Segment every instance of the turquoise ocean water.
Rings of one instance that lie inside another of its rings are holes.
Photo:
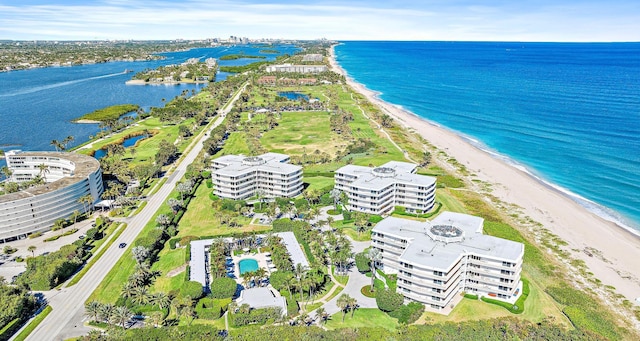
[[[356,81],[377,92],[382,99],[461,135],[474,145],[528,172],[539,180],[569,196],[592,212],[640,233],[640,43],[533,43],[451,42],[355,42],[347,41],[336,47],[337,61]]]

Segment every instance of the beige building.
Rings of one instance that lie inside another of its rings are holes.
[[[520,279],[524,252],[524,244],[483,234],[483,218],[459,213],[443,212],[430,222],[423,222],[392,217],[388,217],[377,224],[372,231],[372,247],[380,252],[382,257],[378,264],[385,273],[398,274],[397,291],[403,295],[407,301],[414,301],[426,304],[430,308],[436,311],[441,311],[457,303],[462,291],[514,303],[523,290]]]
[[[390,212],[397,206],[405,207],[408,212],[416,212],[421,213],[429,211],[435,203],[435,178],[416,174],[417,166],[411,163],[392,161],[375,168],[352,165],[347,165],[335,171],[335,188],[345,193],[348,198],[348,209],[371,214],[381,214]]]
[[[290,159],[288,155],[273,153],[266,153],[260,156],[250,157],[239,155],[226,155],[213,160],[212,180],[215,187],[214,194],[220,197],[237,200],[250,198],[256,195],[261,191],[264,197],[293,197],[298,195],[303,191],[302,174],[302,167],[289,164]]]

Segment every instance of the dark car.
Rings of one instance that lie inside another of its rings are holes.
[[[120,243],[118,247],[121,248],[125,248],[127,244],[125,243]]]

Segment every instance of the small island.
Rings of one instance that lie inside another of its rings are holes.
[[[140,105],[130,104],[123,104],[119,105],[115,105],[96,110],[92,112],[86,114],[73,121],[76,123],[98,123],[108,121],[113,121],[118,120],[121,116],[130,112],[135,112],[140,109]]]
[[[247,59],[266,59],[266,57],[264,56],[251,55],[247,55],[242,53],[238,54],[231,54],[222,56],[218,59],[222,60],[226,60]]]
[[[274,49],[262,49],[264,50],[260,50],[259,52],[265,54],[279,54],[279,51]]]
[[[176,64],[158,67],[157,69],[147,69],[137,73],[133,76],[131,80],[127,81],[126,84],[133,85],[162,84],[197,83],[207,83],[215,81],[217,66],[217,61],[213,58],[207,58],[204,62],[200,62],[199,58],[192,58],[179,65]]]

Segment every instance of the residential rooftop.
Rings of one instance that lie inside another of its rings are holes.
[[[374,227],[373,231],[381,234],[398,237],[408,240],[407,246],[400,257],[405,262],[441,269],[450,269],[462,255],[472,253],[510,261],[519,257],[524,251],[524,247],[521,243],[482,234],[483,230],[483,218],[459,213],[443,212],[430,222],[423,222],[393,217],[387,217]]]
[[[73,162],[75,166],[73,174],[53,182],[29,188],[22,191],[8,194],[0,195],[0,203],[23,199],[43,194],[61,189],[86,179],[91,174],[100,168],[100,163],[94,157],[71,152],[17,152],[14,156],[37,156],[56,157]],[[6,157],[11,157],[8,153]]]

